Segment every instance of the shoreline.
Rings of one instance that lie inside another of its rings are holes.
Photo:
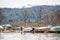
[[[13,32],[10,31],[6,32],[0,32],[1,33],[60,33],[60,31],[52,31],[52,30],[45,32],[47,31],[39,31],[35,30],[29,31],[21,31],[17,30]]]

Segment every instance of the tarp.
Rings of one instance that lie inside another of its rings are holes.
[[[60,26],[54,26],[56,27],[52,27],[51,30],[60,30]]]
[[[0,28],[2,28],[3,30],[3,28],[0,24]]]
[[[21,30],[21,28],[13,28],[13,30]]]
[[[10,24],[5,24],[1,26],[4,28],[4,29],[8,27],[12,27],[11,26]]]
[[[60,28],[56,28],[53,30],[60,30]]]

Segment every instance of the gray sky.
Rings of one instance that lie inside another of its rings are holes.
[[[0,9],[1,7],[4,8],[2,7],[14,8],[20,8],[24,6],[27,7],[29,7],[41,5],[59,5],[60,4],[60,0],[0,0]]]

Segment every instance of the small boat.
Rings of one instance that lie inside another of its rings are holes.
[[[31,28],[24,28],[23,31],[25,32],[29,32],[33,29]]]

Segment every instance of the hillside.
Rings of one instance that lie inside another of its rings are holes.
[[[29,8],[20,8],[22,9],[18,8],[0,8],[0,24],[14,24],[27,25],[25,24],[30,25],[37,25],[35,24],[39,25],[37,24],[41,25],[39,24],[47,25],[51,25],[55,26],[56,25],[60,25],[60,5],[52,6],[46,5],[42,5],[44,6],[37,6]]]

